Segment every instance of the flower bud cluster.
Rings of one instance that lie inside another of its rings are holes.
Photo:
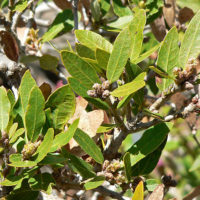
[[[187,89],[191,89],[193,88],[193,84],[191,83],[194,83],[195,75],[197,74],[196,69],[195,67],[197,63],[196,64],[196,60],[192,59],[190,59],[188,64],[185,69],[184,71],[182,68],[175,67],[173,71],[174,74],[176,79],[175,82],[179,85],[184,83],[186,88]]]
[[[93,85],[93,90],[89,90],[88,89],[87,94],[90,96],[94,98],[100,98],[104,100],[105,99],[110,96],[110,90],[109,92],[110,84],[108,80],[105,81],[102,84],[96,83]]]
[[[41,142],[42,141],[37,141],[39,142],[33,142],[35,143],[28,142],[30,143],[25,144],[23,150],[22,149],[23,160],[28,160],[36,151]]]
[[[99,173],[101,173],[105,176],[107,181],[108,181],[112,184],[116,184],[120,185],[126,182],[126,180],[124,172],[120,170],[122,167],[122,161],[116,160],[111,161],[111,162],[107,160],[106,159],[103,165],[103,171]]]
[[[9,145],[9,143],[8,134],[4,132],[2,132],[2,136],[0,140],[0,146],[4,147],[8,147]]]

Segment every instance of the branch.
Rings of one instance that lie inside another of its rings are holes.
[[[72,5],[74,17],[74,29],[77,30],[78,28],[78,4],[79,0],[72,0]]]
[[[191,200],[200,195],[200,186],[197,186],[194,190],[184,197],[183,200]]]
[[[97,191],[98,192],[102,195],[106,197],[107,196],[111,197],[111,198],[120,200],[124,200],[124,198],[118,193],[108,189],[102,186],[100,186],[94,189],[93,190],[93,191]]]
[[[79,0],[72,0],[72,4],[74,19],[74,30],[78,30],[79,26],[78,28],[78,4]],[[79,41],[77,39],[75,35],[75,43]]]
[[[59,189],[63,189],[61,190],[66,191],[70,189],[78,190],[82,190],[84,189],[83,184],[78,183],[78,182],[76,183],[62,182],[59,177],[54,177],[54,178],[56,181],[56,187]],[[107,196],[111,197],[112,198],[120,200],[124,200],[125,199],[121,196],[122,195],[114,191],[108,189],[102,186],[100,186],[92,190],[98,192],[102,195],[106,197]]]
[[[105,158],[111,160],[116,156],[117,152],[123,141],[128,135],[129,134],[133,134],[143,130],[145,130],[160,123],[164,122],[168,122],[178,118],[185,118],[189,115],[188,114],[196,110],[196,106],[198,105],[192,102],[189,105],[184,108],[182,112],[175,113],[174,115],[169,115],[164,118],[164,120],[155,119],[146,123],[141,122],[136,124],[132,127],[127,131],[120,131],[118,135],[114,136],[113,137],[110,143],[106,149],[105,148],[104,154]]]
[[[159,98],[150,106],[149,110],[151,111],[155,111],[159,109],[172,95],[179,91],[181,91],[181,87],[175,84],[174,84],[171,86],[172,87],[167,89],[168,91],[163,92],[160,98]]]

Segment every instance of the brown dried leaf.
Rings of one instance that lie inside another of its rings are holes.
[[[44,97],[46,101],[47,99],[50,95],[52,90],[50,85],[44,82],[40,87],[39,87],[42,92],[42,93]]]
[[[153,33],[157,40],[160,42],[163,40],[166,34],[166,29],[165,22],[163,16],[159,17],[153,21],[150,25]]]
[[[148,199],[149,200],[163,200],[164,196],[164,186],[165,185],[161,184],[160,185],[159,184],[151,194]]]
[[[19,48],[15,38],[14,37],[10,32],[6,31],[0,31],[0,36],[1,38],[0,43],[3,47],[5,54],[10,60],[17,62],[19,57]]]
[[[71,9],[72,7],[71,2],[69,2],[65,0],[53,0],[56,5],[61,9],[63,10],[67,9]]]
[[[179,12],[178,19],[181,24],[187,23],[186,22],[191,20],[194,15],[194,14],[193,10],[187,7],[182,8]]]
[[[176,7],[175,2],[175,0],[166,0],[163,8],[163,14],[165,19],[167,23],[170,28],[174,25],[175,21],[175,7],[176,9],[175,5]]]
[[[75,119],[80,118],[78,128],[79,128],[85,132],[92,138],[96,141],[100,135],[95,133],[98,131],[97,130],[104,120],[105,117],[104,116],[105,114],[103,110],[94,110],[90,112],[86,112],[86,108],[88,103],[86,100],[81,97],[77,97],[76,100],[76,109],[74,115],[69,121],[69,123],[72,123]],[[71,139],[68,146],[71,153],[74,153],[75,155],[82,156],[84,155],[84,153],[74,139]],[[107,118],[106,121],[108,120]]]

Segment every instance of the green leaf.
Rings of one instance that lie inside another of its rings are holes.
[[[51,40],[57,36],[61,31],[66,32],[71,31],[74,25],[73,16],[73,14],[71,9],[67,9],[59,13],[58,14],[49,28],[47,32],[43,35],[42,40],[42,42],[46,42]]]
[[[15,162],[22,161],[22,154],[11,154],[9,157],[9,161],[11,162]]]
[[[76,43],[76,50],[77,52],[80,57],[89,58],[95,60],[95,52],[91,49],[86,46],[79,43]]]
[[[98,64],[102,69],[106,70],[107,68],[108,63],[110,55],[111,54],[99,48],[97,48],[96,51],[96,59]]]
[[[166,138],[169,132],[172,125],[171,123],[165,124],[167,123],[162,123],[146,130],[143,135],[141,139],[134,144],[128,151],[129,152],[133,155],[132,165],[135,164],[148,155],[158,148],[163,142]]]
[[[44,109],[45,104],[45,100],[41,91],[36,85],[31,91],[29,100],[27,110],[25,114],[25,121],[26,135],[28,139],[28,140],[33,142],[37,140],[38,137],[41,132],[43,126],[45,122],[45,113],[43,109]]]
[[[112,96],[119,97],[126,96],[131,94],[137,91],[145,86],[144,78],[146,74],[144,71],[143,73],[142,73],[135,78],[132,82],[125,84],[121,86],[120,86],[112,92],[111,93]]]
[[[103,164],[104,158],[100,149],[95,143],[87,134],[80,129],[77,129],[74,135],[74,138],[76,141],[85,152],[89,155],[97,162],[101,164]]]
[[[66,158],[61,155],[53,154],[49,154],[46,156],[45,157],[39,164],[42,165],[55,165],[59,163],[63,163],[66,162]]]
[[[9,134],[9,139],[14,135],[17,129],[18,125],[18,123],[13,123],[9,130],[8,136]]]
[[[145,3],[146,8],[147,12],[147,23],[150,23],[151,22],[158,17],[159,17],[162,12],[162,8],[164,3],[163,4],[163,0],[147,0]]]
[[[53,144],[54,132],[53,128],[50,128],[45,135],[43,140],[39,147],[38,147],[36,152],[35,153],[33,159],[35,160],[33,161],[37,163],[39,162],[43,160],[43,159],[47,154],[48,152],[49,154],[52,144]]]
[[[98,64],[96,60],[93,60],[89,58],[81,58],[88,63],[96,72],[97,73],[100,75],[101,74],[103,74],[103,72],[101,68]]]
[[[174,80],[173,79],[170,75],[169,77],[169,74],[164,71],[160,68],[159,67],[149,66],[149,69],[153,70],[155,72],[159,75],[164,78],[170,79]]]
[[[198,156],[197,157],[192,165],[189,170],[191,172],[196,170],[200,168],[200,155]]]
[[[28,182],[30,186],[31,189],[35,191],[41,191],[41,190],[48,194],[51,194],[52,192],[52,185],[55,185],[55,182],[51,174],[47,173],[43,173],[41,174],[37,174],[29,179]]]
[[[54,72],[57,72],[56,68],[57,68],[59,61],[60,60],[56,57],[48,54],[45,54],[43,55],[39,58],[40,66],[42,69],[47,70]]]
[[[125,106],[130,102],[131,98],[133,98],[133,95],[135,94],[131,94],[131,95],[124,96],[122,100],[121,99],[117,106],[117,109],[119,109]]]
[[[61,51],[61,56],[63,63],[65,66],[67,70],[73,77],[77,79],[84,85],[89,89],[93,86],[94,83],[100,83],[99,77],[97,75],[94,69],[86,62],[77,55],[71,52],[67,51]]]
[[[69,119],[73,116],[75,109],[75,96],[69,85],[65,85],[65,86],[58,88],[55,92],[50,95],[46,103],[46,108],[50,108],[52,113],[53,125],[54,128],[57,129],[62,129]]]
[[[23,134],[25,131],[25,129],[23,128],[21,128],[17,130],[11,138],[9,142],[11,144],[15,142],[19,136]]]
[[[76,30],[75,33],[76,37],[80,43],[95,51],[97,47],[104,50],[110,53],[111,53],[113,46],[112,48],[112,44],[103,37],[100,35],[94,32],[86,30]]]
[[[22,168],[27,167],[32,167],[37,165],[37,163],[33,161],[31,161],[25,160],[25,161],[11,162],[13,163],[9,164],[9,166],[18,167],[24,167]]]
[[[88,178],[95,177],[96,175],[93,171],[93,166],[92,166],[88,163],[76,156],[71,154],[65,150],[63,149],[62,149],[63,150],[62,152],[67,159],[67,163],[70,168],[75,172],[80,174],[83,178]]]
[[[84,184],[84,186],[85,190],[89,190],[94,189],[100,186],[104,183],[105,179],[106,178],[102,176],[98,176],[96,177],[95,177],[90,180]]]
[[[87,94],[88,89],[83,85],[76,79],[72,77],[69,77],[68,80],[69,83],[71,88],[79,95],[86,99],[88,101],[95,105],[96,107],[104,110],[108,110],[109,108],[108,104],[100,99],[98,98],[93,98],[88,95]]]
[[[120,30],[124,28],[130,24],[133,18],[133,15],[128,15],[130,16],[125,16],[121,17],[116,20],[112,22],[107,24],[108,28],[107,29],[111,28],[118,29],[115,31],[120,32]]]
[[[158,113],[151,112],[149,109],[144,108],[143,110],[144,114],[148,116],[153,117],[162,121],[164,120],[164,117]]]
[[[125,171],[126,173],[127,180],[130,181],[131,179],[131,162],[130,153],[128,152],[126,152],[123,158]]]
[[[20,94],[19,102],[17,102],[16,103],[15,105],[17,106],[17,103],[18,103],[19,103],[18,111],[22,118],[24,118],[25,114],[28,104],[29,98],[31,91],[31,90],[35,85],[36,87],[36,83],[34,79],[33,79],[29,70],[27,70],[23,76],[21,82],[19,89],[19,96]]]
[[[93,0],[92,2],[91,0],[90,6],[92,17],[93,17],[95,22],[99,22],[101,17],[101,13],[99,1],[97,0]]]
[[[116,15],[120,17],[126,16],[128,15],[132,15],[132,13],[131,9],[127,6],[123,6],[122,2],[120,1],[122,0],[114,0],[112,1],[113,3],[113,10]]]
[[[11,105],[9,99],[7,95],[7,93],[4,87],[0,87],[0,131],[1,131],[5,130],[8,124],[9,120],[9,115],[11,107]]]
[[[144,190],[143,181],[140,181],[136,188],[134,192],[134,194],[132,198],[132,200],[144,200]]]
[[[7,95],[9,99],[11,105],[11,109],[12,109],[15,103],[15,98],[13,93],[10,89],[7,91]]]
[[[167,141],[167,137],[163,142],[156,150],[149,154],[141,160],[138,162],[133,166],[132,167],[132,176],[136,176],[145,175],[151,173],[156,166],[160,158],[162,151],[164,148]]]
[[[97,130],[97,133],[102,133],[110,131],[116,127],[118,125],[114,124],[105,124],[101,125]]]
[[[21,12],[25,10],[28,5],[28,0],[19,0],[14,6],[12,9],[14,11],[16,11]]]
[[[101,11],[104,16],[106,13],[108,13],[109,10],[111,6],[110,1],[111,0],[102,0],[100,1],[101,7]]]
[[[196,59],[200,52],[200,9],[195,16],[194,16],[190,22],[188,27],[184,35],[184,37],[180,48],[179,57],[179,67],[185,68],[190,59]]]
[[[137,64],[141,62],[147,58],[153,53],[160,47],[162,43],[160,43],[158,44],[152,48],[148,51],[140,55],[137,59],[133,60],[132,59],[132,63]]]
[[[142,48],[143,38],[143,32],[146,21],[146,14],[144,10],[140,9],[135,9],[135,14],[133,19],[131,23],[130,23],[128,28],[130,33],[131,40],[131,44],[130,61],[132,62],[139,57]]]
[[[21,183],[23,179],[23,176],[21,175],[17,176],[14,176],[5,178],[3,182],[2,180],[0,183],[0,185],[5,186],[14,186]]]
[[[178,43],[179,37],[176,27],[173,27],[168,33],[165,38],[162,44],[158,54],[157,64],[159,68],[171,76],[173,76],[173,71],[174,67],[178,65],[178,61],[179,49]],[[162,83],[160,86],[161,90],[164,90],[169,87],[169,85],[174,81],[170,79],[164,79],[163,78]]]
[[[148,179],[148,181],[147,179],[145,183],[147,184],[145,185],[147,189],[149,192],[153,192],[158,185],[159,184],[157,179]]]
[[[79,120],[80,119],[78,119],[74,121],[70,126],[67,131],[62,132],[56,135],[53,141],[53,144],[52,144],[50,152],[53,152],[59,149],[63,146],[67,144],[73,136],[78,126]]]
[[[26,190],[20,189],[22,190],[18,190],[17,193],[15,190],[10,193],[6,198],[8,200],[37,200],[39,195],[39,192],[37,191]]]
[[[127,28],[125,28],[117,37],[114,43],[113,50],[109,58],[107,69],[107,73],[106,75],[108,79],[111,83],[117,81],[122,73],[126,64],[128,59],[131,46],[131,42],[129,32]]]

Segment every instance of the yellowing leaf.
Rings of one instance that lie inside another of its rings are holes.
[[[143,183],[141,180],[140,182],[137,186],[135,190],[134,194],[132,198],[132,200],[143,200],[144,198],[144,188]]]

